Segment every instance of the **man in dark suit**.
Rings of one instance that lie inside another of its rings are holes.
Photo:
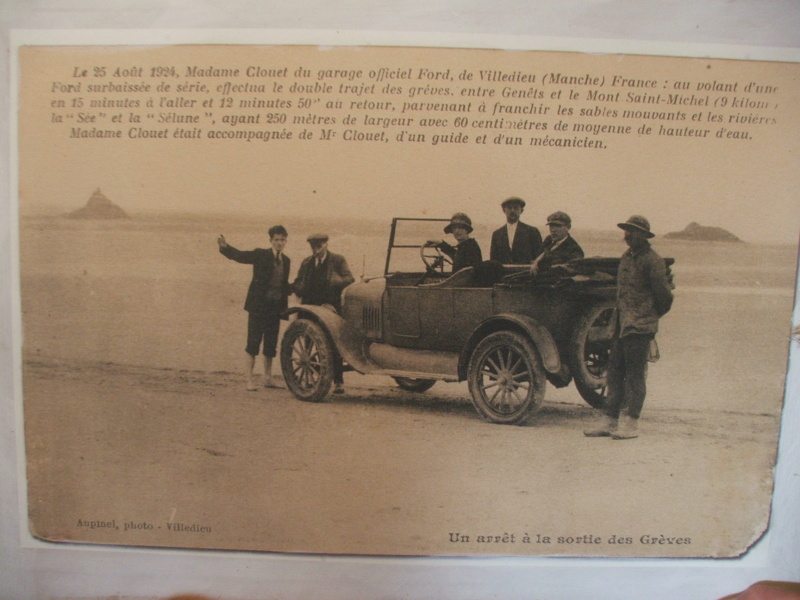
[[[328,305],[337,313],[341,312],[341,296],[343,289],[355,281],[345,258],[341,255],[328,251],[328,235],[319,233],[311,235],[307,239],[311,247],[312,255],[304,259],[299,269],[297,277],[292,286],[294,293],[300,298],[301,303],[321,306]],[[344,393],[343,382],[343,367],[341,355],[334,351],[334,393],[339,394]]]
[[[499,262],[503,264],[531,264],[541,250],[542,242],[542,236],[537,228],[523,223],[519,220],[525,206],[525,201],[517,197],[510,197],[503,201],[501,206],[506,216],[506,224],[502,227],[493,232],[490,251],[490,260]]]
[[[272,365],[276,352],[280,323],[280,315],[288,306],[290,260],[283,252],[288,236],[286,229],[279,224],[269,229],[271,249],[256,248],[250,251],[243,251],[230,246],[221,234],[218,239],[219,251],[228,258],[240,263],[253,265],[253,273],[244,308],[248,313],[248,328],[245,369],[248,391],[254,391],[258,388],[253,377],[255,358],[263,341],[264,369],[264,387],[276,387],[272,374]]]
[[[531,273],[535,275],[555,265],[562,264],[574,259],[584,257],[584,252],[576,240],[570,235],[571,219],[564,211],[557,211],[548,216],[547,223],[550,233],[544,240],[541,252],[531,265]]]

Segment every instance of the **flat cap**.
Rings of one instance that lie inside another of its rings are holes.
[[[501,207],[504,208],[509,204],[513,203],[517,203],[523,208],[524,208],[526,204],[524,200],[518,197],[510,197],[506,199],[501,203]]]
[[[326,242],[330,239],[329,238],[327,234],[321,233],[316,233],[309,235],[307,238],[307,242],[317,241]]]
[[[547,225],[554,224],[559,224],[571,228],[571,220],[570,216],[566,213],[562,211],[557,211],[547,216]]]

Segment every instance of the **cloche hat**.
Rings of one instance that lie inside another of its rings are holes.
[[[466,228],[468,232],[472,232],[473,230],[471,219],[464,213],[458,212],[451,217],[450,223],[444,228],[444,233],[451,233],[454,226],[461,226]]]

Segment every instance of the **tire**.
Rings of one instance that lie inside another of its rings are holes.
[[[400,388],[405,391],[421,393],[426,391],[432,387],[436,383],[436,379],[417,379],[397,376],[393,378]]]
[[[297,399],[309,402],[322,402],[327,401],[332,384],[334,368],[333,360],[334,350],[325,332],[320,325],[310,320],[301,318],[292,322],[285,332],[281,345],[280,353],[281,367],[288,388]]]
[[[613,333],[610,329],[610,322],[613,314],[614,304],[610,302],[603,302],[591,306],[579,321],[571,337],[568,358],[569,366],[577,389],[582,398],[592,407],[602,409],[605,405],[607,398],[607,389],[606,378]]]
[[[543,402],[546,388],[546,377],[538,352],[530,341],[520,333],[509,331],[499,331],[489,335],[479,342],[471,356],[468,368],[468,383],[473,405],[482,418],[493,423],[516,425],[524,423],[539,410]]]

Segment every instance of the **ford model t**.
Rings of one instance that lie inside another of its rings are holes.
[[[605,400],[605,377],[612,332],[610,324],[616,288],[617,259],[579,259],[533,276],[528,265],[502,265],[490,262],[449,274],[447,267],[448,258],[426,243],[419,244],[419,231],[428,225],[441,226],[440,219],[394,219],[392,225],[383,277],[359,280],[343,291],[341,315],[325,307],[302,305],[291,308],[292,320],[283,337],[280,354],[282,370],[289,390],[301,401],[324,402],[331,390],[335,352],[342,356],[349,369],[366,374],[390,375],[404,390],[423,392],[439,381],[454,382],[467,380],[473,406],[483,418],[495,424],[522,424],[542,406],[547,382],[561,388],[573,381],[580,395],[591,405],[599,408]],[[413,253],[415,265],[411,270],[393,270],[399,255]],[[412,231],[411,243],[402,243],[400,228]]]

